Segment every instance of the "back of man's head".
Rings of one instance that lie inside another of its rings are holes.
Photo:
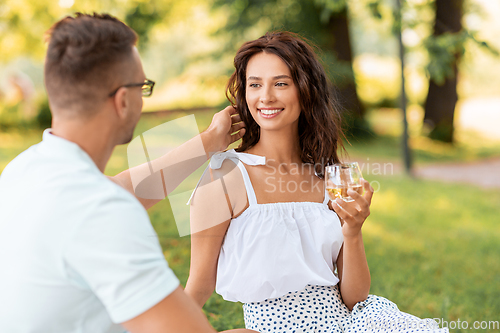
[[[127,66],[133,66],[132,59],[133,47],[137,40],[137,35],[133,30],[117,19],[107,14],[96,14],[90,15],[77,13],[73,18],[69,16],[54,24],[48,32],[49,43],[44,68],[45,84],[51,108],[55,116],[62,117],[88,117],[93,115],[106,100],[110,92],[118,86],[129,83],[130,72],[134,69]]]

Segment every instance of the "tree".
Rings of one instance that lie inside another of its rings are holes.
[[[364,118],[365,112],[365,108],[361,103],[357,94],[354,76],[352,66],[353,59],[351,43],[349,33],[349,22],[347,10],[347,5],[344,5],[342,9],[332,13],[328,20],[326,27],[326,31],[330,32],[325,45],[325,50],[330,50],[334,55],[336,60],[342,63],[349,73],[349,77],[342,80],[335,80],[345,108],[350,112],[343,117],[347,117],[347,124],[351,135],[358,137],[370,132],[367,123]]]
[[[430,138],[446,142],[453,142],[454,125],[453,127],[455,107],[458,99],[457,88],[457,77],[458,69],[457,65],[463,52],[463,44],[465,35],[462,30],[463,0],[435,0],[435,7],[436,15],[435,20],[433,37],[427,41],[427,47],[432,60],[428,67],[430,75],[428,95],[425,104],[425,108],[424,123],[432,128],[429,134]],[[435,67],[441,63],[440,69]]]

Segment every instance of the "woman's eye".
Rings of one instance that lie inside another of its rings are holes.
[[[287,83],[283,82],[279,82],[275,84],[277,85],[276,86],[280,87],[287,86]]]
[[[250,86],[249,87],[255,88],[259,86],[260,85],[256,83],[252,83],[248,85]]]

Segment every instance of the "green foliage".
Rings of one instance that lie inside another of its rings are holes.
[[[149,1],[147,2],[139,2],[135,7],[131,7],[125,15],[125,23],[129,26],[138,34],[139,38],[139,46],[141,50],[144,50],[149,40],[149,34],[153,27],[159,23],[167,14],[163,12],[162,8],[157,5],[157,1]]]
[[[464,43],[468,36],[466,32],[463,31],[458,33],[445,33],[438,36],[431,36],[426,40],[424,44],[428,51],[430,60],[426,68],[431,79],[439,85],[443,84],[447,78],[454,78],[454,68],[457,58],[460,58],[464,52]]]
[[[454,127],[451,125],[446,121],[442,121],[442,122],[435,125],[430,132],[428,136],[431,139],[449,143],[451,143],[455,140],[453,140]]]
[[[321,61],[324,68],[331,81],[336,87],[340,89],[354,82],[355,79],[352,64],[346,61],[339,60],[336,55],[331,52],[322,52],[320,56]]]
[[[21,55],[27,55],[36,59],[42,59],[45,51],[43,35],[54,23],[65,16],[72,15],[78,11],[86,13],[101,12],[106,12],[126,21],[138,34],[142,41],[141,47],[147,42],[150,30],[163,19],[167,18],[172,1],[111,0],[102,1],[96,0],[87,0],[75,1],[74,5],[71,0],[62,1],[42,0],[33,1],[27,0],[4,0],[0,6],[0,48],[2,52],[0,63],[5,63]],[[65,8],[59,4],[69,3]]]
[[[51,126],[52,117],[49,105],[48,99],[44,98],[39,104],[38,109],[38,113],[36,119],[36,121],[39,127],[43,129],[48,128]]]
[[[373,17],[377,19],[382,19],[383,17],[380,10],[380,1],[374,1],[369,3],[368,2],[368,7]]]
[[[59,7],[55,1],[43,0],[38,1],[20,0],[4,0],[0,6],[0,48],[2,51],[2,56],[0,59],[0,63],[4,63],[9,61],[20,55],[27,54],[35,58],[41,59],[43,56],[44,45],[43,44],[43,34],[58,18],[62,17],[64,11]]]
[[[346,0],[315,0],[315,2],[322,10],[320,16],[320,20],[323,24],[327,24],[331,16],[335,14],[335,13],[339,13],[346,10],[347,6],[347,4]]]
[[[19,126],[21,128],[27,128],[29,124],[22,118],[19,104],[13,105],[5,105],[1,106],[0,119],[0,130],[6,130],[10,128],[14,128]]]
[[[319,47],[320,56],[327,62],[332,64],[331,68],[343,68],[352,64],[338,64],[338,61],[329,46],[331,42],[331,33],[328,29],[328,21],[333,14],[344,13],[346,6],[346,0],[318,0],[314,1],[304,0],[238,0],[229,5],[223,0],[215,0],[215,8],[226,11],[229,18],[224,28],[217,32],[227,38],[227,50],[233,52],[246,40],[259,37],[267,31],[278,30],[284,30],[298,33]],[[343,76],[344,68],[338,77],[353,83],[352,68],[349,75]]]
[[[23,114],[22,110],[24,106],[23,103],[18,103],[11,105],[7,104],[2,106],[0,104],[0,130],[7,131],[5,130],[16,129],[27,130],[33,128],[39,128],[44,129],[51,126],[51,114],[47,99],[44,98],[33,106],[36,110],[36,114],[32,117],[28,118]]]
[[[321,31],[324,25],[319,19],[322,10],[321,5],[314,1],[302,0],[238,0],[233,2],[229,5],[225,0],[215,0],[214,4],[214,8],[226,11],[229,18],[225,26],[218,32],[228,38],[227,49],[233,51],[243,42],[249,39],[259,37],[267,31],[278,30],[285,30],[298,33],[314,41],[321,41],[325,34]]]
[[[398,13],[394,7],[393,33],[397,32],[399,28],[411,30],[419,34],[421,38],[420,43],[410,46],[406,46],[407,53],[419,53],[425,50],[428,60],[425,69],[430,79],[431,79],[440,86],[447,78],[453,78],[455,75],[453,67],[455,66],[456,60],[462,57],[465,51],[464,45],[468,41],[472,41],[482,49],[494,55],[498,56],[498,51],[486,41],[477,39],[476,32],[463,26],[461,31],[457,32],[446,32],[438,36],[432,34],[432,26],[434,26],[435,13],[431,14],[434,10],[434,5],[433,1],[402,1],[402,14]],[[377,7],[384,6],[381,1],[376,1]],[[464,8],[465,10],[478,11],[470,8]]]
[[[345,137],[349,140],[355,139],[361,141],[372,141],[376,135],[367,120],[359,117],[353,116],[352,112],[347,111],[342,113],[342,127],[344,131]]]

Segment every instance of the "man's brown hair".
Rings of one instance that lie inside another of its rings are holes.
[[[132,51],[137,39],[136,33],[122,22],[110,15],[93,13],[93,15],[77,13],[73,16],[69,16],[55,23],[47,32],[49,41],[44,70],[45,84],[51,108],[69,110],[77,112],[84,116],[81,112],[85,111],[91,114],[97,105],[105,100],[110,92],[121,84],[127,84],[126,80],[128,76],[125,67],[126,63],[132,59]]]

